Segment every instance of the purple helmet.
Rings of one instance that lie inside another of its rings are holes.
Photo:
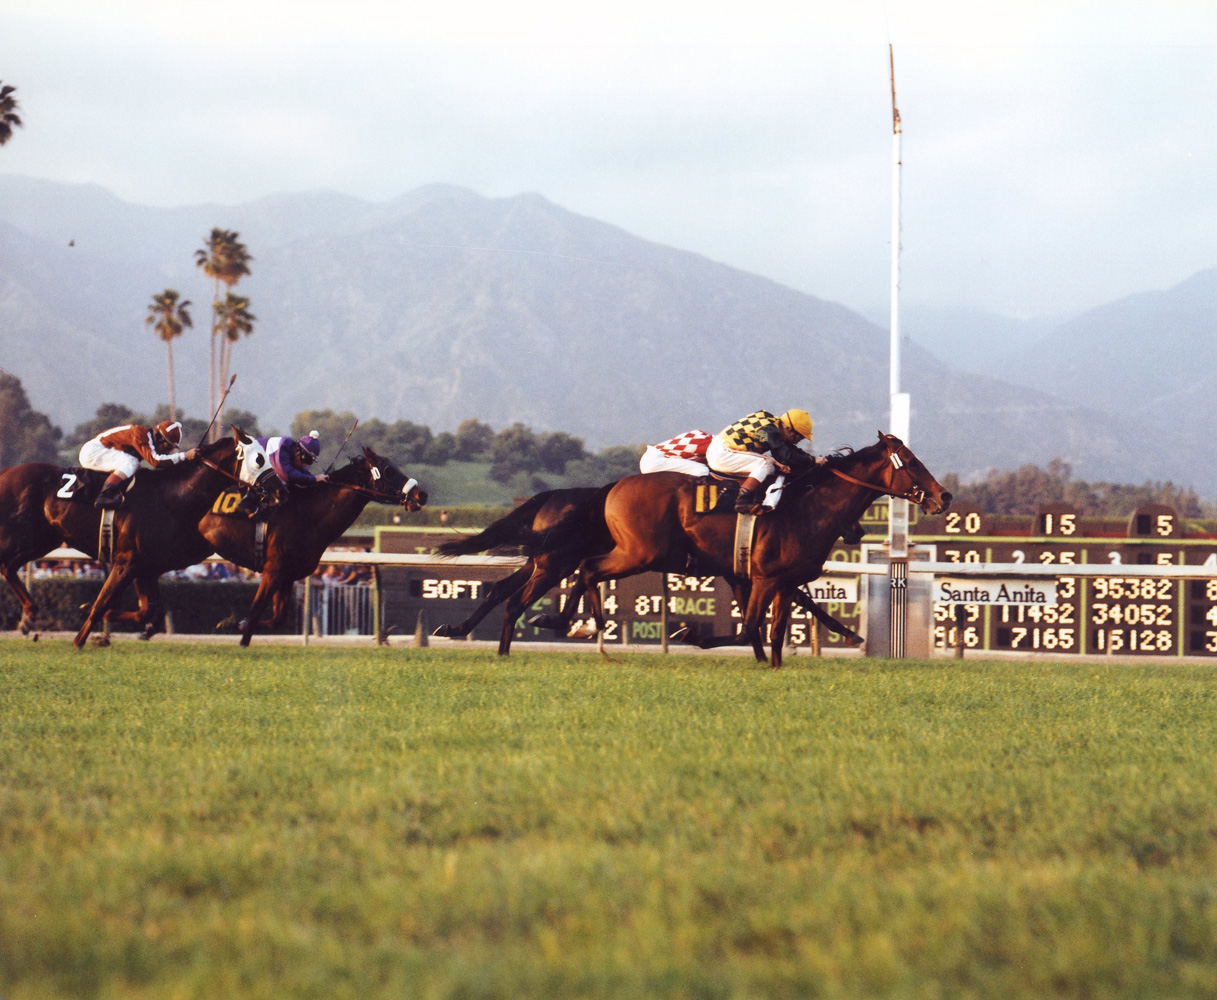
[[[318,458],[321,448],[319,440],[319,434],[316,430],[312,430],[309,434],[298,439],[297,444],[299,450],[300,456],[306,464],[311,464]]]

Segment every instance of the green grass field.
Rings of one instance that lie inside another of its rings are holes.
[[[505,662],[481,650],[176,646],[161,639],[75,653],[66,642],[0,641],[0,997],[46,997],[754,998],[759,997],[1211,997],[1217,994],[1217,680],[1211,667],[795,658],[777,673],[739,657],[517,653]]]

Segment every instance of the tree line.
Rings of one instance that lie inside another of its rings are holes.
[[[1127,516],[1140,506],[1151,503],[1162,503],[1174,508],[1182,518],[1217,517],[1217,505],[1202,502],[1193,489],[1166,482],[1146,482],[1138,486],[1105,482],[1089,482],[1072,478],[1071,466],[1058,458],[1049,462],[1046,469],[1029,463],[1013,471],[990,470],[984,479],[963,484],[955,474],[942,477],[941,483],[958,500],[972,502],[989,514],[1033,515],[1050,503],[1068,503],[1085,516]]]

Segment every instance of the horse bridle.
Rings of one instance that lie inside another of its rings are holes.
[[[329,481],[340,487],[351,490],[359,494],[364,495],[377,502],[406,504],[412,492],[419,487],[419,483],[413,477],[409,477],[399,493],[390,493],[357,484]],[[382,478],[382,473],[379,467],[373,464],[369,463],[370,474],[374,483]]]
[[[885,486],[868,483],[847,474],[835,468],[829,470],[841,479],[877,492],[897,498],[908,500],[919,506],[923,504],[927,498],[926,490],[915,482],[909,489],[902,492]],[[901,457],[900,452],[904,448],[903,444],[900,449],[888,450],[887,457],[896,471],[906,471],[911,478],[912,473],[908,471],[908,463],[906,459]]]

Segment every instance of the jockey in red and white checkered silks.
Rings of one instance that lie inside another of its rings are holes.
[[[672,471],[700,477],[708,476],[705,454],[714,436],[702,430],[691,430],[663,442],[648,446],[639,462],[641,473]]]

